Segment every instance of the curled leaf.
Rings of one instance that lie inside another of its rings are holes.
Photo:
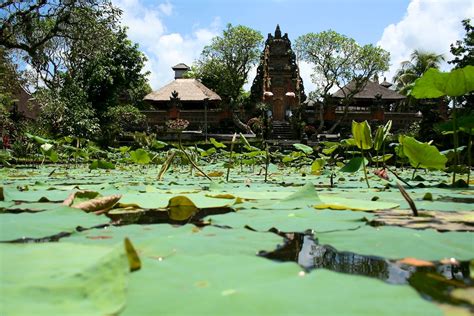
[[[71,206],[75,201],[78,205],[81,202],[77,200],[81,200],[86,201],[97,197],[99,194],[98,192],[87,190],[81,190],[79,191],[75,191],[70,194],[63,202],[62,204],[67,206]]]
[[[89,212],[106,211],[113,207],[120,199],[123,196],[119,194],[115,195],[114,195],[97,198],[83,202],[80,203],[72,206],[74,208],[82,209],[84,211]]]
[[[128,260],[130,269],[131,272],[139,270],[141,267],[141,262],[139,257],[129,238],[125,238],[124,241],[125,250],[127,255]]]

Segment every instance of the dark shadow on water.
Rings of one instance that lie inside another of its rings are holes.
[[[474,313],[474,306],[466,301],[452,297],[450,293],[453,289],[470,287],[474,286],[474,282],[470,277],[469,261],[465,261],[453,264],[444,264],[440,262],[432,262],[433,266],[416,267],[379,257],[362,255],[350,252],[341,252],[328,245],[320,245],[311,233],[282,233],[277,234],[285,236],[286,242],[275,250],[270,252],[261,251],[258,255],[276,261],[291,261],[297,263],[308,271],[315,269],[325,269],[342,273],[372,277],[394,285],[409,285],[419,292],[422,297],[426,299],[465,307]]]

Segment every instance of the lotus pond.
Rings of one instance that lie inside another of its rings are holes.
[[[228,182],[222,165],[207,164],[203,169],[212,181],[184,167],[174,167],[158,182],[159,167],[122,165],[113,170],[91,169],[87,166],[50,165],[33,168],[0,168],[0,238],[1,260],[0,305],[2,315],[59,315],[64,314],[99,315],[205,315],[227,314],[242,315],[293,314],[348,315],[468,315],[473,312],[474,278],[474,190],[467,188],[448,188],[452,175],[442,172],[421,172],[405,189],[416,205],[420,216],[414,218],[409,206],[394,182],[368,174],[369,189],[362,171],[333,177],[334,187],[329,186],[329,174],[314,175],[270,164],[266,183],[260,170],[248,168],[231,170]],[[412,170],[398,170],[399,178],[411,178]]]

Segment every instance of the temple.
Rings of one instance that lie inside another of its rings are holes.
[[[305,101],[306,97],[302,80],[300,76],[299,69],[296,60],[296,56],[291,47],[291,43],[286,32],[282,37],[279,25],[277,25],[274,35],[269,33],[260,59],[260,63],[257,69],[257,73],[251,88],[251,99],[256,103],[262,102],[266,104],[268,109],[268,113],[272,120],[273,124],[273,128],[274,136],[291,136],[294,129],[290,123],[297,120],[302,121],[300,105]]]

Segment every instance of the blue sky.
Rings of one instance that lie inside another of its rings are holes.
[[[128,36],[140,45],[140,49],[148,56],[147,68],[151,73],[149,80],[153,89],[157,89],[174,78],[170,67],[179,62],[183,62],[189,65],[197,58],[205,45],[209,44],[211,38],[222,33],[222,29],[229,23],[236,25],[241,24],[260,31],[266,39],[267,33],[275,31],[276,23],[280,24],[283,33],[287,32],[292,41],[301,35],[311,32],[319,32],[330,29],[353,38],[361,44],[377,44],[391,53],[391,69],[385,74],[390,81],[401,61],[407,60],[414,49],[426,50],[445,54],[447,61],[452,58],[449,54],[449,45],[464,36],[461,20],[467,18],[474,18],[474,2],[470,0],[255,0],[165,0],[161,1],[143,0],[113,0],[114,4],[123,10],[123,24],[129,27]],[[312,71],[310,64],[299,63],[306,90],[311,92],[315,87],[310,78]],[[249,82],[253,81],[254,73],[250,73]]]

